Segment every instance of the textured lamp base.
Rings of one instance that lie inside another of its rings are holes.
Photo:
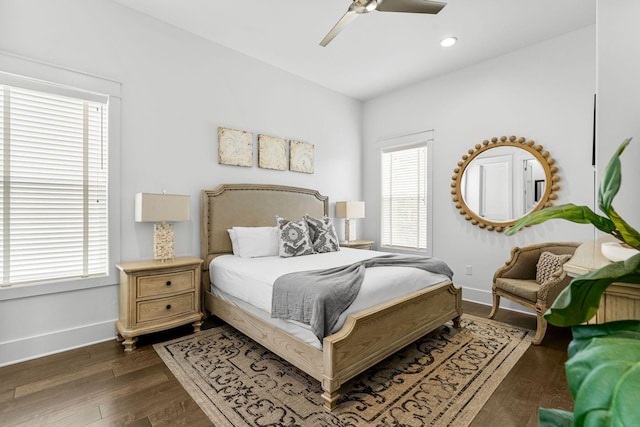
[[[161,261],[174,260],[174,235],[173,224],[164,222],[162,223],[156,223],[154,226],[154,260]]]
[[[350,242],[357,240],[356,235],[356,222],[353,220],[345,219],[345,241]]]

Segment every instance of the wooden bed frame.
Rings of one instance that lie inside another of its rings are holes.
[[[324,338],[322,351],[305,343],[232,304],[226,302],[210,293],[209,265],[212,259],[219,255],[232,253],[231,243],[226,229],[236,226],[275,226],[275,215],[296,220],[306,214],[318,217],[328,214],[329,200],[316,191],[302,188],[271,185],[226,184],[212,190],[203,190],[201,204],[201,245],[203,262],[203,309],[221,319],[320,382],[323,390],[322,398],[326,409],[331,410],[336,406],[340,387],[350,379],[450,320],[458,327],[462,313],[461,290],[448,281],[378,305],[349,316],[344,325],[338,332]]]

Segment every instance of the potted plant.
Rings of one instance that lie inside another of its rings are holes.
[[[568,384],[574,400],[574,412],[539,408],[539,426],[640,426],[640,320],[617,321],[600,324],[584,324],[596,314],[602,294],[612,282],[624,282],[640,285],[640,252],[624,261],[611,263],[600,269],[575,278],[568,287],[564,289],[544,316],[549,323],[559,326],[571,326],[573,337],[568,348],[568,360],[565,365]],[[592,224],[598,229],[615,237],[630,246],[640,250],[640,233],[627,223],[613,208],[612,202],[619,190],[621,182],[621,167],[620,156],[631,141],[630,137],[622,143],[607,165],[598,193],[598,206],[605,216],[598,215],[588,207],[567,204],[536,211],[522,218],[506,231],[506,235],[512,235],[524,227],[538,224],[551,219],[562,219],[578,223]]]

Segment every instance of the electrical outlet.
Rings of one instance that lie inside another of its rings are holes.
[[[472,275],[472,265],[466,265],[466,275]]]

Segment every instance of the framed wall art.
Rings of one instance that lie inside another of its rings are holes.
[[[291,171],[314,174],[314,145],[308,143],[292,140],[290,142],[290,163],[289,167]]]
[[[253,167],[253,136],[251,132],[241,131],[222,127],[218,127],[218,140],[219,144],[218,151],[219,164],[231,165],[249,167]]]
[[[287,170],[286,139],[258,134],[258,166],[262,168],[278,170]]]

